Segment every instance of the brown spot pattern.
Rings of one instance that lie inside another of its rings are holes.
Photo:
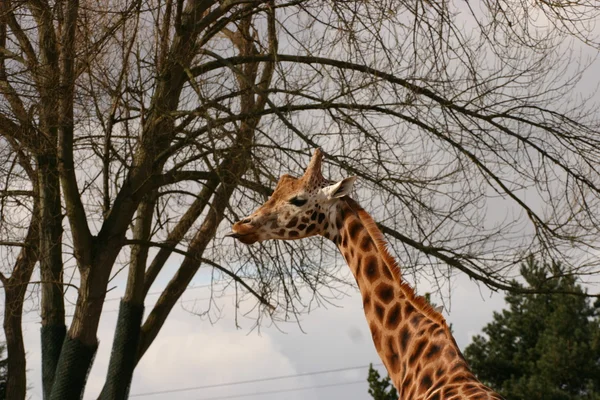
[[[390,285],[385,283],[381,283],[376,287],[375,291],[377,295],[385,304],[389,304],[394,298],[394,288]]]
[[[387,317],[386,324],[386,328],[390,329],[391,330],[396,328],[400,321],[400,312],[401,308],[397,302],[390,310]]]
[[[292,228],[296,226],[298,222],[298,218],[296,217],[295,217],[291,219],[286,226],[286,228]]]
[[[402,353],[406,352],[409,340],[411,339],[411,334],[407,326],[403,326],[400,331],[400,345]]]
[[[363,228],[361,224],[357,219],[353,219],[348,228],[348,231],[349,235],[352,239],[356,239],[359,233]]]
[[[409,358],[409,365],[413,366],[417,360],[418,359],[419,359],[427,343],[427,339],[420,339],[416,344]]]
[[[424,356],[426,359],[430,359],[436,356],[440,353],[441,347],[438,345],[434,343],[432,343],[428,348]]]
[[[360,249],[365,252],[366,252],[370,251],[373,246],[373,242],[369,235],[364,235],[360,243]]]
[[[355,262],[356,266],[356,270],[355,275],[357,280],[360,280],[361,272],[362,258],[360,254],[358,254],[358,255]]]
[[[381,322],[383,319],[385,311],[385,308],[379,303],[375,302],[375,313],[379,321]]]
[[[396,373],[400,370],[400,362],[398,353],[396,349],[395,341],[395,337],[391,336],[387,336],[387,346],[389,354],[387,358],[391,372]]]
[[[417,315],[413,315],[410,320],[412,325],[415,327],[418,327],[420,323],[423,318],[423,316],[419,314],[415,314]]]
[[[384,275],[387,279],[392,280],[393,278],[391,271],[389,266],[385,265],[383,269],[383,273]]]
[[[419,390],[420,392],[424,392],[426,391],[432,386],[433,382],[430,375],[426,373],[425,372],[421,378]]]
[[[372,282],[376,280],[379,276],[379,270],[378,261],[375,256],[370,256],[365,259],[364,266],[364,271],[365,275],[370,282]]]

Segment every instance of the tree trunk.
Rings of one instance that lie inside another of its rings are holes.
[[[36,218],[38,214],[38,204],[36,200],[34,204],[33,215],[23,247],[16,261],[10,279],[2,279],[5,295],[4,320],[3,325],[5,335],[8,358],[7,363],[7,375],[6,398],[13,400],[24,400],[26,395],[26,358],[22,330],[22,313],[24,299],[33,270],[37,260],[39,239],[38,234],[38,224]]]
[[[89,370],[96,352],[97,345],[90,345],[76,339],[66,336],[64,341],[55,373],[56,378],[52,386],[52,390],[49,398],[52,400],[81,400]]]
[[[5,296],[5,312],[3,325],[6,339],[6,345],[8,357],[7,364],[7,376],[6,399],[17,400],[24,400],[26,395],[26,361],[22,330],[22,314],[23,302],[26,285],[17,284],[16,286],[4,286]]]
[[[144,306],[132,301],[121,300],[110,361],[108,369],[106,381],[99,397],[102,400],[127,400],[133,374],[137,361],[137,350],[139,342]]]
[[[59,180],[56,155],[50,152],[37,157],[38,171],[38,181],[40,197],[39,201],[40,263],[41,284],[42,292],[41,311],[42,323],[41,332],[42,354],[42,382],[44,398],[49,398],[50,393],[54,379],[56,367],[60,354],[66,331],[62,278],[63,267],[62,262],[62,222],[60,192]]]
[[[125,295],[120,305],[112,351],[106,381],[99,399],[112,400],[127,399],[130,385],[136,363],[136,357],[144,309],[144,284],[145,270],[148,253],[148,246],[142,245],[134,245],[131,252],[131,260]],[[151,193],[145,197],[138,207],[136,223],[133,234],[135,240],[149,240],[152,224],[154,207],[156,203],[155,193]]]

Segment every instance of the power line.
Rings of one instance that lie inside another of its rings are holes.
[[[362,366],[358,366],[324,370],[301,373],[253,379],[240,381],[226,382],[222,383],[205,385],[183,388],[140,393],[131,394],[129,397],[151,396],[153,395],[175,393],[204,389],[220,387],[240,385],[244,384],[262,382],[309,376],[332,373],[342,372],[352,370],[369,368],[369,365],[364,365]],[[373,364],[373,366],[383,366],[382,362],[381,363]]]
[[[202,398],[198,400],[219,400],[239,398],[244,397],[264,395],[280,393],[299,391],[314,389],[318,389],[331,387],[352,385],[362,383],[367,383],[366,379],[361,380],[345,382],[329,384],[310,386],[276,390],[242,394],[234,395],[218,396],[216,397]]]

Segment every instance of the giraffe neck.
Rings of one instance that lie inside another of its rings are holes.
[[[412,288],[402,281],[398,266],[386,247],[383,236],[370,216],[351,199],[345,197],[335,211],[331,210],[330,229],[324,234],[333,240],[346,260],[356,280],[362,296],[364,311],[376,349],[400,395],[400,399],[436,399],[467,398],[501,399],[476,379],[469,369],[443,317],[430,306],[423,297],[416,296]]]

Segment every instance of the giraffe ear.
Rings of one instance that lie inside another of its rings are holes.
[[[323,193],[327,196],[328,199],[340,198],[349,194],[357,177],[353,176],[344,179],[334,184],[327,186],[322,189]]]

